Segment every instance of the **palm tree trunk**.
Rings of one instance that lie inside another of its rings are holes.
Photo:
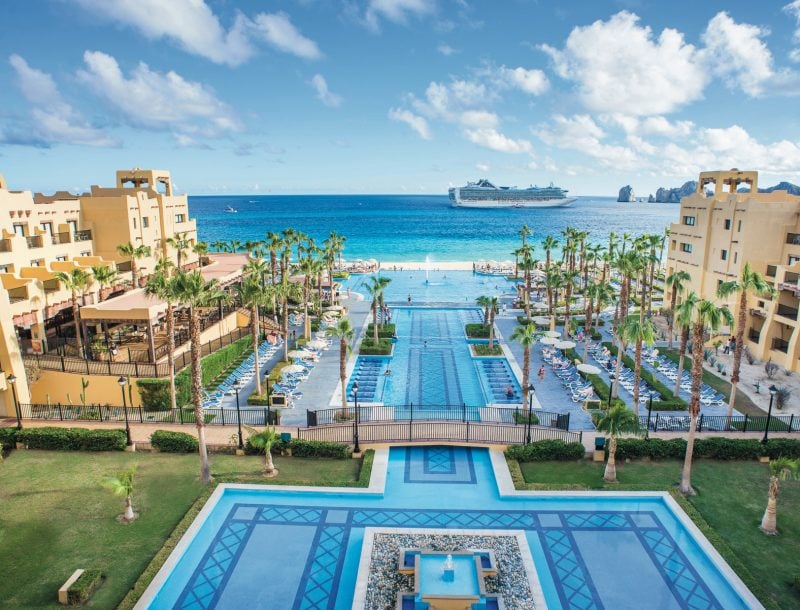
[[[377,297],[373,299],[372,310],[373,308],[373,335],[374,345],[377,347],[379,341],[378,318],[378,302]]]
[[[270,250],[270,257],[271,277],[273,286],[276,282],[277,257],[274,250]]]
[[[570,334],[570,305],[572,290],[572,280],[570,280],[566,286],[565,295],[565,314],[564,329],[563,338],[568,341]]]
[[[271,475],[275,474],[276,470],[274,464],[271,452],[271,444],[265,447],[265,464],[264,473],[267,475]]]
[[[283,318],[282,322],[284,331],[284,360],[288,361],[289,359],[288,355],[289,349],[289,327],[288,318],[289,312],[288,301],[288,297],[283,297]]]
[[[635,349],[634,385],[633,389],[634,407],[634,411],[638,418],[639,415],[639,404],[641,380],[642,343],[642,339],[640,335],[636,340]]]
[[[779,489],[779,479],[775,476],[771,476],[769,485],[768,500],[767,506],[763,516],[760,528],[763,533],[770,535],[777,535],[777,500]]]
[[[530,309],[530,298],[531,282],[531,278],[532,274],[530,269],[525,269],[525,301],[524,299],[525,306],[526,318],[529,319],[531,314]]]
[[[175,358],[174,354],[175,348],[174,325],[174,307],[172,303],[167,301],[167,318],[166,322],[167,326],[168,360],[170,400],[171,408],[175,414],[177,408],[177,404],[175,378]]]
[[[604,480],[608,482],[616,482],[616,469],[615,454],[617,446],[617,437],[612,435],[609,442],[609,453],[604,472]]]
[[[192,396],[194,407],[195,421],[198,433],[200,464],[200,479],[203,484],[211,483],[211,477],[207,449],[205,441],[205,415],[202,405],[202,383],[200,326],[196,307],[191,307],[190,314],[191,354],[192,388]]]
[[[678,369],[673,395],[677,398],[679,397],[680,387],[682,379],[682,375],[684,368],[684,364],[689,336],[689,327],[683,327],[681,333],[681,342],[679,350]]]
[[[84,355],[84,347],[81,334],[79,310],[77,299],[77,295],[73,292],[72,297],[72,304],[73,320],[76,333],[76,345],[79,355]]]
[[[256,394],[260,397],[262,393],[261,385],[259,359],[258,343],[259,335],[258,305],[254,302],[251,309],[251,327],[253,347],[254,357],[255,383]]]
[[[492,352],[494,345],[494,312],[493,307],[490,307],[490,313],[489,336],[489,351]]]
[[[340,340],[340,375],[342,398],[342,408],[346,413],[348,405],[347,403],[346,382],[346,360],[347,344],[346,340],[343,336]]]
[[[530,347],[525,347],[523,354],[523,367],[522,390],[523,414],[527,415],[528,408],[530,377]]]
[[[131,264],[132,284],[134,289],[139,288],[138,281],[138,269],[135,258],[133,256],[131,259]]]
[[[729,422],[732,415],[735,402],[737,387],[741,365],[742,354],[744,346],[743,342],[747,311],[747,294],[746,290],[742,290],[738,314],[738,318],[736,336],[736,344],[734,353],[733,366],[731,377],[731,388],[727,413]]]
[[[696,423],[700,408],[700,403],[699,399],[702,382],[703,361],[700,351],[702,347],[704,328],[702,324],[695,322],[693,329],[692,383],[691,394],[689,409],[691,417],[689,434],[687,440],[687,446],[679,489],[684,495],[695,495],[691,482],[691,475],[693,452],[696,433]]]
[[[584,343],[583,362],[587,362],[588,358],[588,351],[593,325],[593,299],[589,299],[585,313],[585,332],[586,334]]]
[[[673,346],[673,337],[674,327],[675,311],[677,300],[677,287],[673,284],[672,290],[670,310],[671,312],[668,328],[668,346],[671,350]]]
[[[132,505],[132,499],[130,495],[127,495],[125,502],[125,508],[123,516],[124,520],[129,522],[134,520],[135,516]]]

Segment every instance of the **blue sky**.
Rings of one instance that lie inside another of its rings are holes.
[[[177,0],[38,0],[6,3],[0,47],[0,168],[12,188],[49,191],[112,183],[114,170],[133,166],[171,169],[177,188],[190,193],[445,193],[448,186],[485,176],[501,184],[557,183],[575,194],[611,194],[628,182],[641,195],[694,178],[701,169],[759,169],[762,185],[800,177],[800,0],[749,2],[623,0],[297,0],[293,1]]]

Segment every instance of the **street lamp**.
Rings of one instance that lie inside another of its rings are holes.
[[[653,402],[653,396],[652,391],[649,397],[647,421],[645,436],[645,440],[649,440],[649,431],[651,419],[651,414]]]
[[[15,387],[15,383],[17,379],[15,375],[12,373],[7,376],[8,381],[11,385],[13,398],[17,420],[17,429],[20,430],[22,429],[21,415],[20,408],[18,401]]]
[[[238,446],[241,451],[244,447],[243,442],[241,421],[240,402],[239,394],[240,386],[240,382],[238,379],[233,385],[233,389],[235,390],[236,400],[237,421],[238,427]],[[266,426],[270,422],[265,422]]]
[[[762,443],[768,443],[768,435],[771,418],[772,407],[774,398],[778,390],[774,384],[769,387],[770,398],[767,417],[764,434],[762,441]]]
[[[528,393],[529,405],[527,423],[526,440],[526,444],[531,444],[531,433],[533,401],[534,386],[531,382],[528,387]]]
[[[128,379],[121,375],[118,379],[118,384],[120,385],[121,389],[122,398],[125,423],[126,439],[126,444],[131,447],[132,444],[129,423],[128,415],[126,398],[125,393],[125,387],[128,383]]]
[[[352,389],[354,397],[355,413],[354,438],[354,454],[360,454],[359,435],[359,419],[358,396],[358,381],[356,380],[353,384]]]

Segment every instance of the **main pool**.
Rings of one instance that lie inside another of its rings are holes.
[[[369,491],[302,488],[281,489],[258,486],[220,486],[145,593],[136,608],[242,608],[344,610],[353,607],[361,550],[366,528],[399,528],[523,532],[536,571],[535,588],[550,609],[683,608],[761,608],[760,604],[672,500],[664,493],[542,493],[513,491],[502,454],[478,448],[444,446],[396,447],[378,451]]]

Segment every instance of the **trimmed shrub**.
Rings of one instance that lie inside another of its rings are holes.
[[[527,414],[520,411],[515,410],[512,417],[515,424],[528,424],[530,419],[530,425],[539,425],[539,419],[537,415],[530,410],[529,409]]]
[[[620,460],[649,458],[658,460],[661,459],[683,459],[686,449],[686,441],[683,439],[671,439],[667,440],[654,438],[647,440],[636,438],[620,438],[617,443],[616,458]],[[608,443],[606,449],[606,454],[608,450]]]
[[[372,448],[365,450],[362,458],[357,487],[367,487],[369,486],[375,452]]]
[[[162,430],[156,430],[151,435],[151,442],[152,446],[162,452],[171,453],[190,453],[198,450],[198,439],[189,434],[181,432]]]
[[[251,350],[252,337],[248,335],[223,348],[207,356],[202,359],[202,386],[207,389],[213,386],[212,382],[239,360],[246,351]],[[179,407],[191,403],[191,367],[188,367],[176,375],[176,399]]]
[[[0,443],[5,447],[12,450],[15,446],[18,431],[16,427],[0,427]]]
[[[281,454],[290,449],[293,457],[309,457],[343,459],[351,457],[350,445],[323,441],[316,441],[297,439],[293,439],[287,443],[277,439],[273,444],[271,451],[274,454]],[[263,449],[259,449],[252,446],[248,439],[245,444],[244,450],[247,455],[263,455]]]
[[[470,323],[465,325],[465,332],[468,338],[488,338],[490,334],[490,329],[489,325],[485,325],[478,323]]]
[[[389,339],[380,339],[377,345],[373,344],[372,338],[364,338],[360,347],[360,355],[390,355],[392,351],[393,342]]]
[[[584,458],[586,450],[582,443],[577,442],[569,443],[556,439],[549,439],[535,442],[528,445],[516,445],[508,448],[506,455],[510,458],[521,462],[544,461],[572,461]]]
[[[774,459],[779,457],[796,458],[800,458],[800,439],[778,438],[770,438],[767,443],[761,445],[762,454]]]
[[[494,344],[490,350],[488,343],[477,343],[475,344],[471,344],[471,348],[475,356],[499,356],[503,355],[503,351],[501,346],[497,343]]]
[[[717,437],[696,439],[694,453],[696,457],[702,457],[711,459],[726,460],[756,460],[762,453],[762,445],[757,439],[737,439]]]
[[[379,323],[378,333],[379,339],[384,338],[391,339],[394,335],[396,331],[396,326],[392,323],[390,324],[384,324],[382,327]],[[374,333],[373,324],[369,323],[367,328],[366,335],[368,337],[373,337]]]
[[[76,606],[86,604],[96,589],[102,584],[104,577],[100,569],[86,569],[76,581],[71,585],[67,591],[67,601],[69,605]]]
[[[703,458],[721,460],[755,460],[766,452],[772,456],[785,455],[792,455],[791,451],[796,451],[800,456],[800,441],[792,439],[774,439],[790,443],[772,446],[772,441],[765,446],[755,439],[739,439],[718,437],[696,439],[694,449],[694,458]],[[671,439],[667,440],[654,438],[648,440],[635,438],[623,438],[618,440],[616,457],[620,459],[639,459],[643,458],[660,459],[684,459],[686,450],[686,439]]]
[[[170,400],[169,380],[160,379],[139,379],[136,381],[139,392],[142,407],[146,412],[165,411],[171,409]]]
[[[40,427],[42,428],[27,428],[18,432],[17,441],[23,443],[30,449],[67,450],[100,451],[121,451],[125,449],[126,443],[126,435],[124,430],[113,429],[109,430],[105,429],[92,430],[81,428]]]

